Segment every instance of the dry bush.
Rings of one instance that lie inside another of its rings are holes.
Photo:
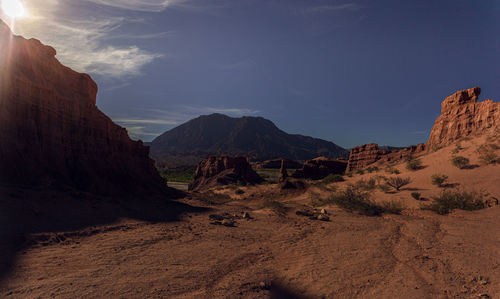
[[[453,165],[460,169],[464,169],[468,167],[470,162],[471,161],[467,158],[462,156],[455,156],[457,157],[453,157],[452,160],[451,159]]]
[[[456,190],[444,190],[439,196],[433,197],[434,203],[420,207],[425,210],[430,210],[442,215],[447,214],[451,212],[456,209],[467,210],[475,210],[482,209],[486,207],[484,200],[483,201],[484,196],[482,193],[462,191]]]
[[[485,164],[494,164],[499,162],[499,157],[497,153],[496,152],[499,148],[500,147],[495,144],[490,144],[484,144],[480,146],[477,150],[478,156],[479,154],[479,159]]]
[[[435,174],[431,176],[432,184],[437,186],[439,187],[443,187],[444,185],[444,184],[448,178],[448,176],[443,174]]]
[[[391,187],[393,187],[396,191],[400,191],[400,188],[404,186],[409,184],[411,182],[411,178],[409,177],[404,178],[399,176],[393,176],[395,177],[391,177],[387,178],[386,183],[388,185]]]

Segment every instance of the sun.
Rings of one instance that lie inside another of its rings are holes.
[[[21,1],[19,0],[1,0],[1,7],[3,12],[9,17],[13,19],[23,17],[25,13],[25,10],[23,5]]]

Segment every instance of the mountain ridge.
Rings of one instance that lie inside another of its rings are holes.
[[[289,134],[280,129],[271,121],[262,117],[245,116],[237,118],[218,113],[207,115],[202,115],[164,133],[156,138],[149,144],[151,148],[151,155],[155,160],[170,164],[180,164],[179,158],[187,164],[193,164],[193,160],[206,158],[207,156],[224,154],[229,155],[243,155],[248,157],[252,160],[259,161],[278,158],[287,158],[295,160],[306,160],[321,156],[325,156],[333,158],[345,158],[348,154],[347,150],[329,141],[298,134]]]

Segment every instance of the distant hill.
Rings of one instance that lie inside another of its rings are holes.
[[[207,156],[223,154],[232,155],[243,155],[248,157],[253,161],[261,161],[278,158],[287,158],[295,160],[306,160],[321,156],[336,158],[345,158],[349,155],[345,149],[331,142],[311,137],[287,133],[281,130],[272,122],[261,117],[250,117],[234,118],[221,114],[212,114],[198,117],[162,134],[150,143],[152,158],[168,166],[194,165]]]

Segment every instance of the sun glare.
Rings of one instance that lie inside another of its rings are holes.
[[[8,16],[13,19],[23,17],[25,13],[25,10],[23,5],[21,1],[19,0],[1,0],[1,7],[3,12]]]

